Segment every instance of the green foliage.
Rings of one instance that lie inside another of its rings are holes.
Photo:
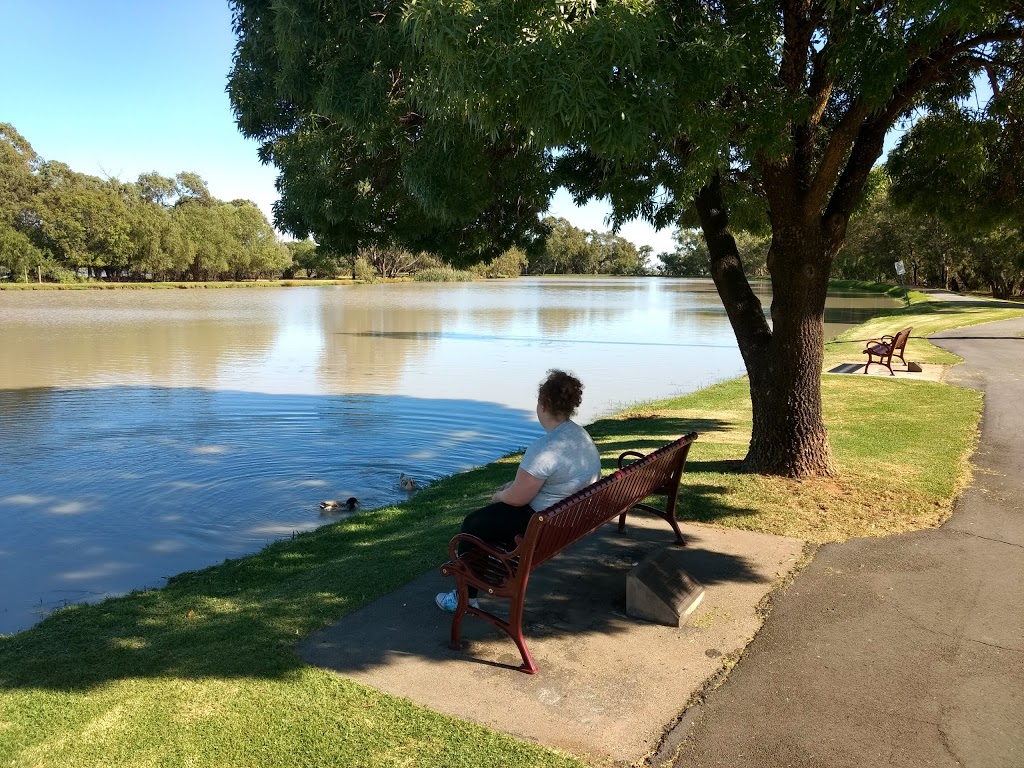
[[[1018,40],[990,50],[985,71],[994,94],[983,109],[968,107],[965,102],[938,105],[934,112],[922,118],[905,134],[885,165],[892,179],[891,199],[895,206],[925,219],[936,219],[958,252],[949,270],[943,253],[943,284],[969,289],[984,285],[997,297],[1005,298],[1024,290],[1024,262],[1021,223],[1024,217],[1024,122],[1020,117],[1024,108],[1024,53]]]
[[[518,247],[512,247],[503,252],[489,262],[474,265],[470,270],[475,274],[487,278],[502,278],[519,277],[524,271],[529,263],[526,253]]]
[[[0,123],[0,279],[74,282],[80,273],[109,280],[176,280],[186,276],[195,280],[272,278],[291,268],[292,259],[264,215],[251,201],[239,200],[228,203],[215,199],[199,174],[185,172],[172,179],[155,172],[142,173],[135,184],[78,173],[59,161],[40,161],[29,144],[12,126]]]
[[[416,105],[420,88],[411,77],[415,52],[404,27],[398,4],[383,10],[356,3],[326,5],[302,2],[287,7],[257,3],[234,3],[234,22],[239,41],[228,90],[243,133],[262,142],[261,156],[283,170],[277,183],[282,197],[275,209],[276,225],[300,238],[313,235],[319,243],[342,253],[370,246],[388,247],[395,241],[414,251],[429,250],[455,261],[471,262],[493,257],[511,245],[529,243],[553,187],[544,172],[549,157],[521,131],[506,126],[491,130],[465,123],[457,112],[434,111],[428,116]]]
[[[143,200],[163,206],[169,205],[171,199],[177,195],[178,189],[178,180],[162,176],[157,171],[140,174],[138,179],[139,195]]]
[[[576,238],[554,228],[555,254],[531,252],[545,229],[532,220],[553,188],[564,183],[577,200],[609,199],[615,224],[638,215],[659,226],[683,222],[693,195],[718,173],[734,228],[763,236],[784,222],[836,215],[843,224],[859,198],[888,126],[922,106],[943,105],[969,93],[984,61],[1002,85],[994,110],[1019,91],[1020,8],[994,4],[888,1],[869,12],[849,4],[811,4],[799,10],[771,0],[746,3],[726,13],[719,4],[670,4],[623,0],[593,3],[420,0],[376,6],[359,3],[326,4],[297,0],[232,0],[237,44],[229,91],[242,132],[263,142],[262,157],[281,168],[278,226],[350,252],[367,243],[428,249],[460,263],[485,260],[515,241],[530,253],[531,272],[629,272],[633,267],[615,259],[609,268]],[[841,245],[843,225],[828,230],[839,242],[820,248],[825,267]],[[793,208],[796,189],[803,189],[809,210]],[[952,131],[951,137],[968,145],[969,135]]]
[[[695,229],[681,229],[675,234],[676,250],[658,255],[662,263],[660,273],[667,276],[682,277],[708,277],[711,273],[711,256],[704,239]],[[745,274],[750,277],[765,277],[767,273],[766,261],[771,238],[741,230],[733,233],[742,261]]]
[[[390,279],[409,274],[418,270],[441,267],[442,263],[439,258],[427,252],[413,253],[406,249],[393,245],[384,246],[372,245],[360,249],[357,256],[357,264],[360,259],[370,266],[379,278]]]
[[[631,242],[611,232],[583,231],[562,218],[548,217],[541,222],[546,234],[543,248],[528,259],[528,269],[531,274],[594,274],[643,275],[648,273],[651,249],[639,249]]]
[[[44,254],[34,246],[28,236],[5,223],[0,222],[0,280],[7,279],[19,282],[27,282],[31,279],[35,279],[37,274],[36,269],[44,262]]]
[[[378,272],[370,262],[363,256],[357,256],[354,261],[353,266],[353,278],[359,281],[369,283],[377,282],[379,278]]]
[[[430,267],[416,271],[412,276],[414,281],[425,282],[471,282],[478,279],[478,273],[471,270],[457,270],[450,266],[442,266],[438,267]]]
[[[311,239],[292,241],[285,243],[292,261],[292,267],[285,271],[293,274],[298,270],[304,270],[306,278],[333,278],[339,273],[339,264],[332,254],[325,248],[321,248]]]
[[[874,194],[851,220],[846,245],[836,260],[832,274],[839,277],[896,281],[894,262],[903,260],[907,269],[907,281],[912,285],[924,285],[971,291],[989,290],[997,298],[1007,298],[1024,290],[1024,242],[1019,229],[1000,224],[1001,217],[989,215],[969,217],[957,207],[954,198],[935,191],[915,196],[908,204],[906,197],[898,197],[884,176]],[[894,198],[905,201],[904,205],[894,204]],[[969,208],[976,204],[969,201],[962,207]],[[889,164],[899,166],[901,159]]]
[[[25,217],[31,215],[31,202],[38,188],[38,182],[35,172],[38,162],[38,157],[27,140],[9,123],[0,123],[0,225],[21,226],[25,224]]]
[[[545,228],[534,219],[549,192],[563,184],[577,201],[609,200],[613,225],[638,216],[658,226],[688,222],[684,212],[692,206],[707,238],[715,276],[752,379],[751,395],[760,414],[750,451],[751,469],[808,476],[833,472],[821,416],[819,382],[806,376],[820,358],[821,316],[831,269],[889,130],[897,121],[969,98],[982,71],[999,88],[988,115],[1012,127],[1019,87],[1019,47],[1024,31],[1024,6],[1015,1],[882,0],[876,3],[777,1],[681,3],[640,0],[553,3],[548,0],[408,0],[385,3],[325,3],[308,0],[231,0],[238,40],[229,91],[243,133],[263,142],[262,157],[280,167],[278,223],[301,236],[314,231],[319,242],[426,247],[453,260],[482,261],[519,239],[530,255],[530,271],[597,273],[603,266],[592,245],[553,230],[554,253],[537,247]],[[771,228],[771,246],[763,264],[771,273],[774,295],[770,328],[737,261],[732,233],[742,230],[764,237]],[[628,268],[613,256],[614,271]]]

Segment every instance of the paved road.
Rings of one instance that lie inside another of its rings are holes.
[[[921,767],[1024,768],[1024,408],[1024,318],[945,332],[932,339],[968,361],[952,370],[957,382],[986,392],[981,442],[975,457],[975,483],[965,494],[951,519],[941,528],[881,539],[862,539],[821,547],[812,563],[777,601],[772,614],[724,685],[708,697],[675,764],[679,768],[714,766],[866,768],[873,766]]]

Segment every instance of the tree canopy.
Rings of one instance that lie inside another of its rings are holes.
[[[979,72],[998,84],[1015,84],[1023,7],[1018,0],[562,0],[428,0],[337,2],[315,0],[232,0],[238,44],[229,89],[242,131],[262,142],[262,156],[281,167],[279,225],[339,242],[382,240],[445,242],[466,258],[480,258],[492,243],[530,242],[550,190],[565,184],[577,199],[608,198],[618,223],[638,215],[661,227],[695,214],[707,243],[710,266],[750,376],[754,427],[746,464],[753,470],[808,477],[834,471],[820,401],[824,300],[831,267],[889,129],[901,119],[963,101],[974,92]],[[772,235],[766,261],[774,289],[770,325],[745,276],[729,217],[766,222]]]
[[[0,278],[74,280],[80,271],[110,279],[236,279],[278,276],[292,260],[264,215],[250,200],[218,201],[198,173],[184,172],[172,179],[154,172],[142,173],[135,184],[78,173],[60,161],[39,159],[28,141],[9,124],[0,124]]]

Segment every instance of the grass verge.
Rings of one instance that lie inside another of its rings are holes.
[[[1018,309],[983,299],[977,301],[957,303],[936,301],[926,294],[911,290],[909,294],[910,301],[907,305],[884,311],[868,321],[849,330],[825,345],[825,370],[841,362],[864,362],[863,350],[866,341],[887,334],[893,335],[903,327],[914,326],[907,348],[907,359],[925,363],[950,364],[961,362],[959,357],[932,344],[927,337],[942,330],[970,326],[1024,315],[1024,306]]]
[[[92,606],[71,606],[24,633],[0,639],[0,765],[137,766],[582,766],[579,760],[452,718],[302,664],[293,651],[295,641],[437,566],[462,515],[485,502],[494,487],[512,475],[517,459],[511,457],[431,486],[403,505],[370,511],[273,545],[252,556],[174,578],[164,589],[140,592]],[[746,474],[738,470],[749,438],[750,416],[746,379],[731,381],[686,396],[640,406],[590,426],[609,468],[622,449],[652,449],[689,430],[701,432],[684,477],[684,517],[694,520],[825,541],[925,527],[943,520],[964,481],[981,405],[979,393],[930,382],[847,376],[824,376],[823,397],[834,450],[842,474],[838,479],[797,481]],[[855,329],[839,346],[907,324],[926,330],[1021,315],[1021,311],[916,304]],[[914,359],[926,347],[915,330]]]

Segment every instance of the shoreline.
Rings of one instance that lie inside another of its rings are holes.
[[[446,763],[448,741],[456,742],[465,765],[517,764],[561,768],[584,766],[583,761],[429,710],[301,663],[294,643],[437,567],[459,522],[515,470],[515,455],[437,482],[402,504],[374,509],[272,544],[255,554],[172,577],[164,587],[59,610],[30,629],[0,638],[0,762],[96,765],[144,752],[156,763],[172,762],[186,752],[194,765],[254,764],[267,754],[304,754],[310,764]],[[637,405],[589,424],[607,473],[619,452],[629,446],[647,452],[692,429],[700,433],[683,478],[681,517],[689,521],[826,542],[941,525],[970,477],[969,459],[981,413],[981,394],[947,384],[901,378],[828,375],[821,380],[826,419],[840,477],[800,481],[737,472],[749,439],[749,393],[745,376],[682,396]],[[959,360],[923,339],[934,330],[1020,316],[1023,310],[932,303],[912,294],[910,305],[886,312],[826,344],[825,361],[857,360],[865,338],[914,324],[908,360],[947,365]],[[882,498],[862,492],[885,481],[892,492]],[[429,736],[439,732],[450,734],[441,744]],[[261,747],[252,747],[252,733],[259,731]]]

